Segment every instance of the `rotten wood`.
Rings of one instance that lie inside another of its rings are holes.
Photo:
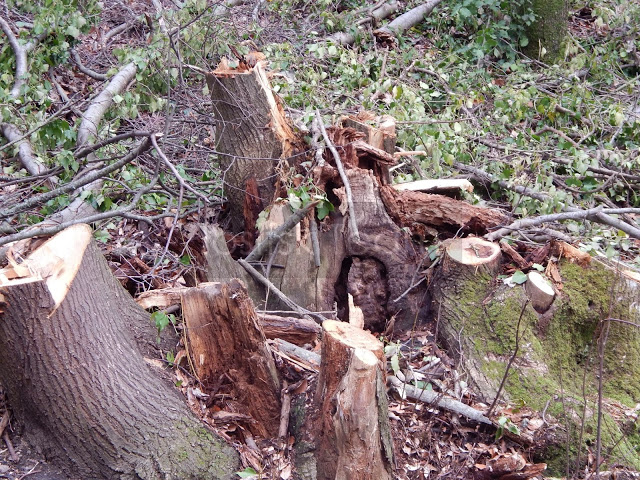
[[[317,452],[318,480],[350,479],[355,480],[375,479],[384,480],[392,478],[393,455],[389,424],[385,379],[385,362],[383,344],[371,334],[346,323],[328,320],[323,323],[322,359],[315,400],[319,410]]]
[[[398,191],[391,187],[383,186],[380,191],[388,212],[401,225],[410,228],[417,233],[421,233],[415,224],[424,225],[452,235],[463,233],[481,235],[494,228],[504,224],[507,220],[506,214],[499,210],[481,207],[440,195],[427,194],[416,191]]]
[[[235,278],[228,283],[216,283],[186,290],[182,295],[182,303],[188,349],[197,375],[205,387],[217,385],[217,393],[229,394],[247,409],[246,413],[254,420],[246,426],[255,436],[270,437],[277,435],[279,426],[280,407],[280,383],[274,361],[245,286]]]

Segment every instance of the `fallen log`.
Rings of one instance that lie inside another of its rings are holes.
[[[422,230],[417,224],[451,234],[472,234],[481,235],[500,225],[504,225],[508,220],[506,214],[499,210],[475,206],[466,202],[439,195],[428,194],[417,191],[398,191],[389,185],[380,188],[382,198],[391,217],[395,219],[399,225],[411,228],[416,234],[420,234]]]

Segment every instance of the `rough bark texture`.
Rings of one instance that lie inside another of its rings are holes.
[[[382,343],[370,334],[343,322],[327,321],[323,325],[323,339],[321,369],[315,398],[320,410],[320,422],[317,455],[319,480],[381,480],[390,479],[393,453],[389,427],[385,379],[385,361]]]
[[[417,252],[408,235],[390,218],[380,197],[379,184],[371,171],[353,168],[347,171],[353,195],[356,219],[358,225],[360,240],[356,240],[346,224],[345,240],[347,255],[351,257],[369,258],[377,260],[384,268],[386,286],[381,286],[387,289],[387,320],[394,316],[397,328],[408,330],[423,318],[425,303],[425,287],[421,285],[411,289],[409,288],[419,280],[418,273],[423,257]],[[337,193],[340,198],[345,198],[341,188]],[[356,300],[355,305],[360,306]]]
[[[7,389],[15,415],[25,426],[25,438],[42,449],[47,457],[81,478],[138,479],[230,478],[240,465],[236,453],[192,416],[175,391],[149,369],[133,340],[128,326],[149,324],[149,317],[131,298],[112,275],[87,226],[78,225],[58,235],[86,235],[88,246],[73,254],[83,257],[70,283],[60,284],[68,262],[62,262],[50,271],[40,272],[45,280],[29,279],[0,286],[0,379]]]
[[[270,205],[274,193],[276,180],[275,176],[276,166],[281,159],[292,155],[297,139],[278,101],[272,91],[262,62],[249,69],[230,69],[224,61],[216,70],[207,76],[207,81],[211,95],[216,122],[216,150],[221,152],[220,161],[224,174],[224,189],[230,205],[233,230],[239,233],[243,228],[243,212],[246,184],[248,180],[253,179],[257,182],[260,199],[263,205]]]
[[[258,318],[244,285],[235,279],[225,284],[207,284],[199,288],[193,288],[185,291],[182,296],[182,306],[190,354],[199,379],[207,389],[215,388],[215,393],[225,393],[246,409],[248,414],[256,421],[247,425],[253,434],[263,437],[276,436],[278,432],[280,407],[280,386],[277,371],[263,332],[259,325]]]
[[[380,191],[388,212],[401,225],[411,228],[415,234],[421,235],[425,227],[435,229],[439,232],[451,235],[468,234],[482,235],[491,229],[508,223],[508,217],[500,210],[480,207],[444,196],[424,193],[416,191],[400,191],[388,186],[383,186]]]
[[[568,26],[568,0],[530,0],[528,5],[536,16],[536,20],[526,29],[526,34],[529,42],[523,51],[530,57],[541,60],[548,63],[553,63],[562,58],[562,44],[567,34]],[[541,55],[543,47],[546,51],[545,55]]]

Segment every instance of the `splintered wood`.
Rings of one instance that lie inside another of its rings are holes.
[[[277,435],[279,427],[280,405],[280,390],[277,370],[251,301],[243,284],[235,279],[226,284],[209,284],[204,287],[185,291],[182,297],[182,304],[189,350],[198,379],[205,385],[218,385],[220,392],[224,391],[246,407],[247,413],[255,420],[248,425],[253,434],[265,437]]]

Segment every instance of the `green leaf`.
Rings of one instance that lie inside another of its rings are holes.
[[[520,285],[521,284],[525,283],[527,280],[527,276],[522,271],[518,270],[513,274],[511,279],[513,283]]]
[[[251,478],[257,476],[257,472],[252,468],[248,466],[245,470],[237,472],[235,473],[241,478]]]
[[[391,364],[391,367],[395,375],[400,369],[399,364],[399,357],[397,353],[393,355],[390,360]]]

